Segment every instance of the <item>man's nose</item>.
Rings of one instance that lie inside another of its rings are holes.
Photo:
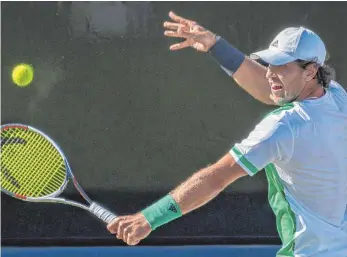
[[[275,76],[274,71],[273,73],[269,67],[268,66],[266,74],[266,78],[268,79]]]

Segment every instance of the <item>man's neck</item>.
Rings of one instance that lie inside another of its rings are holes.
[[[308,90],[304,90],[299,98],[297,99],[302,100],[303,100],[311,98],[319,98],[323,96],[324,96],[325,92],[324,88],[319,84],[315,83],[314,85],[310,86],[308,84],[307,89]]]

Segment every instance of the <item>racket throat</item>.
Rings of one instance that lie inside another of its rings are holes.
[[[109,224],[112,220],[116,218],[117,216],[103,207],[98,204],[94,202],[93,201],[89,207],[89,211],[92,213],[101,220],[107,224]]]

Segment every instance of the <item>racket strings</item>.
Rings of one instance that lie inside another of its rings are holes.
[[[26,158],[27,162],[26,163],[22,162],[17,162],[17,165],[15,166],[16,170],[22,170],[26,168],[22,166],[24,163],[26,167],[31,167],[36,170],[39,169],[39,165],[43,158],[39,155],[45,154],[42,152],[44,151],[40,152],[42,145],[42,143],[43,139],[38,134],[34,134],[32,140],[32,142],[36,142],[30,150],[30,158]],[[38,178],[38,176],[43,175],[39,172],[35,172],[32,176],[27,176],[27,173],[23,172],[21,172],[19,177],[17,178],[21,180],[23,184],[27,185],[26,190],[25,191],[19,190],[18,194],[25,195],[27,195],[28,192],[32,192],[32,197],[34,193],[32,187],[35,186],[35,182]],[[23,136],[21,133],[19,136]],[[20,152],[27,153],[23,151],[22,151]]]
[[[38,151],[34,152],[36,153],[35,157],[32,158],[32,161],[36,163],[34,165],[35,169],[49,170],[48,169],[50,168],[51,160],[47,158],[44,158],[44,156],[51,156],[51,150],[46,148],[47,143],[42,142],[45,139],[41,138],[40,139],[41,142],[37,142],[37,146],[41,146],[43,147],[42,151]],[[34,183],[30,183],[31,187],[30,186],[30,190],[34,190],[34,186],[38,188],[40,188],[40,182],[42,181],[46,181],[48,176],[52,174],[47,172],[44,174],[36,173],[34,177],[33,176],[31,181],[35,181],[35,185]]]
[[[26,159],[30,162],[26,165],[39,169],[37,164],[40,160],[42,163],[43,157],[42,155],[43,151],[41,151],[41,156],[39,155],[38,154],[39,147],[42,146],[42,142],[38,142],[35,148],[31,148],[31,153],[32,155],[30,159]],[[34,176],[28,176],[23,178],[28,178],[26,179],[24,179],[23,183],[33,186],[36,185],[32,182],[36,182],[35,181],[40,174],[38,171]],[[37,141],[38,140],[43,141],[43,140],[39,135],[35,134],[33,138],[33,140]],[[27,174],[23,172],[21,174],[22,176],[18,178],[22,180],[23,180],[22,177]],[[27,192],[20,191],[19,194],[27,194]],[[28,186],[27,191],[32,191],[33,189],[29,187]],[[18,166],[20,167],[16,167],[17,169],[22,167]],[[20,135],[18,136],[22,136],[24,135]],[[36,164],[35,166],[35,162],[36,160]],[[45,168],[44,165],[43,168]],[[40,149],[43,150],[45,149]],[[19,164],[21,163],[16,163]]]
[[[42,191],[40,193],[44,195],[48,195],[52,192],[55,192],[56,190],[56,188],[61,188],[59,187],[63,186],[55,181],[59,179],[59,176],[58,178],[54,178],[50,181],[46,183],[43,187]],[[65,177],[62,178],[65,179]]]
[[[31,160],[32,162],[36,156],[35,157],[36,150],[35,148],[31,148],[31,158],[27,158],[27,152],[23,151],[19,151],[19,145],[16,149],[12,145],[8,147],[5,143],[5,147],[2,149],[4,153],[3,152],[2,160],[6,161],[6,166],[10,165],[10,169],[12,173],[16,173],[13,175],[16,176],[17,180],[22,182],[19,184],[23,184],[30,185],[30,184],[29,180],[33,178],[32,176],[27,176],[26,172],[15,172],[25,169],[25,167],[22,167],[23,165],[32,166]],[[20,190],[16,191],[14,187],[10,185],[6,184],[3,187],[12,192],[23,195],[27,192]],[[20,131],[15,131],[18,132],[11,135],[8,130],[7,132],[13,137],[8,137],[11,138],[15,138],[20,136],[24,139],[23,135],[21,135]],[[17,160],[23,160],[21,161],[14,161],[12,157],[15,156]],[[11,156],[7,155],[7,151],[11,151]],[[36,135],[33,135],[32,141],[33,140],[35,140]],[[24,158],[25,160],[27,162],[24,162]],[[6,187],[9,186],[8,188]],[[28,189],[27,187],[26,190]]]
[[[32,140],[36,142],[37,142],[30,150],[30,154],[31,154],[30,158],[27,158],[27,163],[22,162],[18,162],[15,164],[15,170],[21,170],[25,169],[24,165],[28,167],[33,167],[31,168],[38,169],[37,164],[40,160],[38,157],[38,151],[40,147],[40,139],[39,135],[34,134]],[[22,183],[28,185],[25,191],[19,191],[18,194],[25,195],[26,195],[27,191],[33,190],[30,187],[40,174],[39,172],[35,173],[31,176],[27,176],[27,173],[23,172],[20,172],[18,178]],[[20,151],[21,155],[22,159],[23,158],[23,154],[28,154],[24,151]],[[24,135],[20,135],[18,136],[22,136]]]
[[[59,190],[66,180],[66,169],[64,160],[54,145],[43,136],[34,131],[17,128],[10,128],[1,132],[1,137],[7,139],[1,141],[3,142],[1,154],[1,187],[13,193],[33,197],[39,197],[51,194]],[[3,171],[4,169],[13,176],[18,183],[14,183]],[[13,143],[15,140],[7,140],[16,137],[18,143]]]
[[[62,170],[62,172],[52,172],[49,170],[53,167],[59,167],[61,163],[61,159],[60,155],[52,145],[42,137],[39,135],[35,135],[40,137],[40,142],[36,145],[40,145],[43,147],[42,151],[37,151],[36,159],[38,160],[35,165],[35,169],[40,169],[48,171],[44,174],[37,173],[35,177],[33,177],[31,185],[32,185],[29,190],[36,193],[32,196],[34,197],[41,196],[43,192],[48,193],[56,191],[61,185],[61,181],[64,181],[65,177],[65,169]],[[57,179],[54,175],[58,175],[61,174]],[[50,156],[53,158],[46,158],[46,156]],[[32,159],[35,161],[35,158]]]
[[[45,177],[41,177],[38,183],[37,188],[38,188],[42,189],[37,193],[39,194],[43,193],[45,191],[49,191],[49,188],[53,189],[58,187],[58,189],[61,185],[60,180],[65,178],[65,170],[64,168],[63,173],[59,172],[60,168],[59,165],[58,160],[60,163],[59,157],[61,156],[55,150],[52,146],[49,153],[53,155],[57,155],[58,154],[60,156],[54,156],[59,158],[57,161],[53,162],[47,161],[45,163],[45,169],[50,169],[53,163],[53,166],[59,168],[58,172],[47,173]]]

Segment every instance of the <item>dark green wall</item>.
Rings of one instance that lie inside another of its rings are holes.
[[[2,2],[1,122],[20,122],[37,127],[55,139],[65,152],[76,176],[84,188],[101,202],[108,203],[111,209],[129,211],[137,210],[176,185],[196,170],[215,161],[229,150],[235,142],[242,140],[271,108],[258,103],[244,92],[206,55],[189,50],[170,52],[168,48],[176,40],[163,37],[162,23],[167,19],[167,14],[171,9],[183,16],[196,20],[206,27],[221,35],[247,54],[266,47],[280,30],[289,26],[306,26],[317,32],[325,42],[340,83],[347,86],[346,64],[345,60],[347,40],[346,26],[347,20],[347,3],[340,2],[154,2]],[[196,228],[186,233],[210,235],[275,235],[273,220],[266,202],[266,179],[262,173],[252,178],[244,178],[228,188],[225,194],[186,221]],[[54,215],[77,211],[88,222],[93,222],[91,217],[70,207],[28,204],[5,198],[3,208],[3,237],[30,237],[107,235],[98,223],[93,224],[98,230],[93,232],[76,229],[65,229],[50,219],[40,222],[36,217],[37,209],[41,215],[54,209]],[[27,62],[35,67],[35,78],[33,84],[26,88],[19,88],[12,84],[10,76],[11,70],[18,62]],[[170,236],[176,233],[182,235],[177,228],[171,227],[158,234]],[[142,199],[142,203],[128,203],[122,198],[127,193],[136,199]],[[206,223],[191,223],[195,215],[205,215]],[[233,219],[235,208],[240,210],[239,219]],[[32,216],[25,215],[24,210],[31,210]],[[60,226],[60,230],[56,232],[54,226]],[[247,218],[251,211],[253,217]]]

